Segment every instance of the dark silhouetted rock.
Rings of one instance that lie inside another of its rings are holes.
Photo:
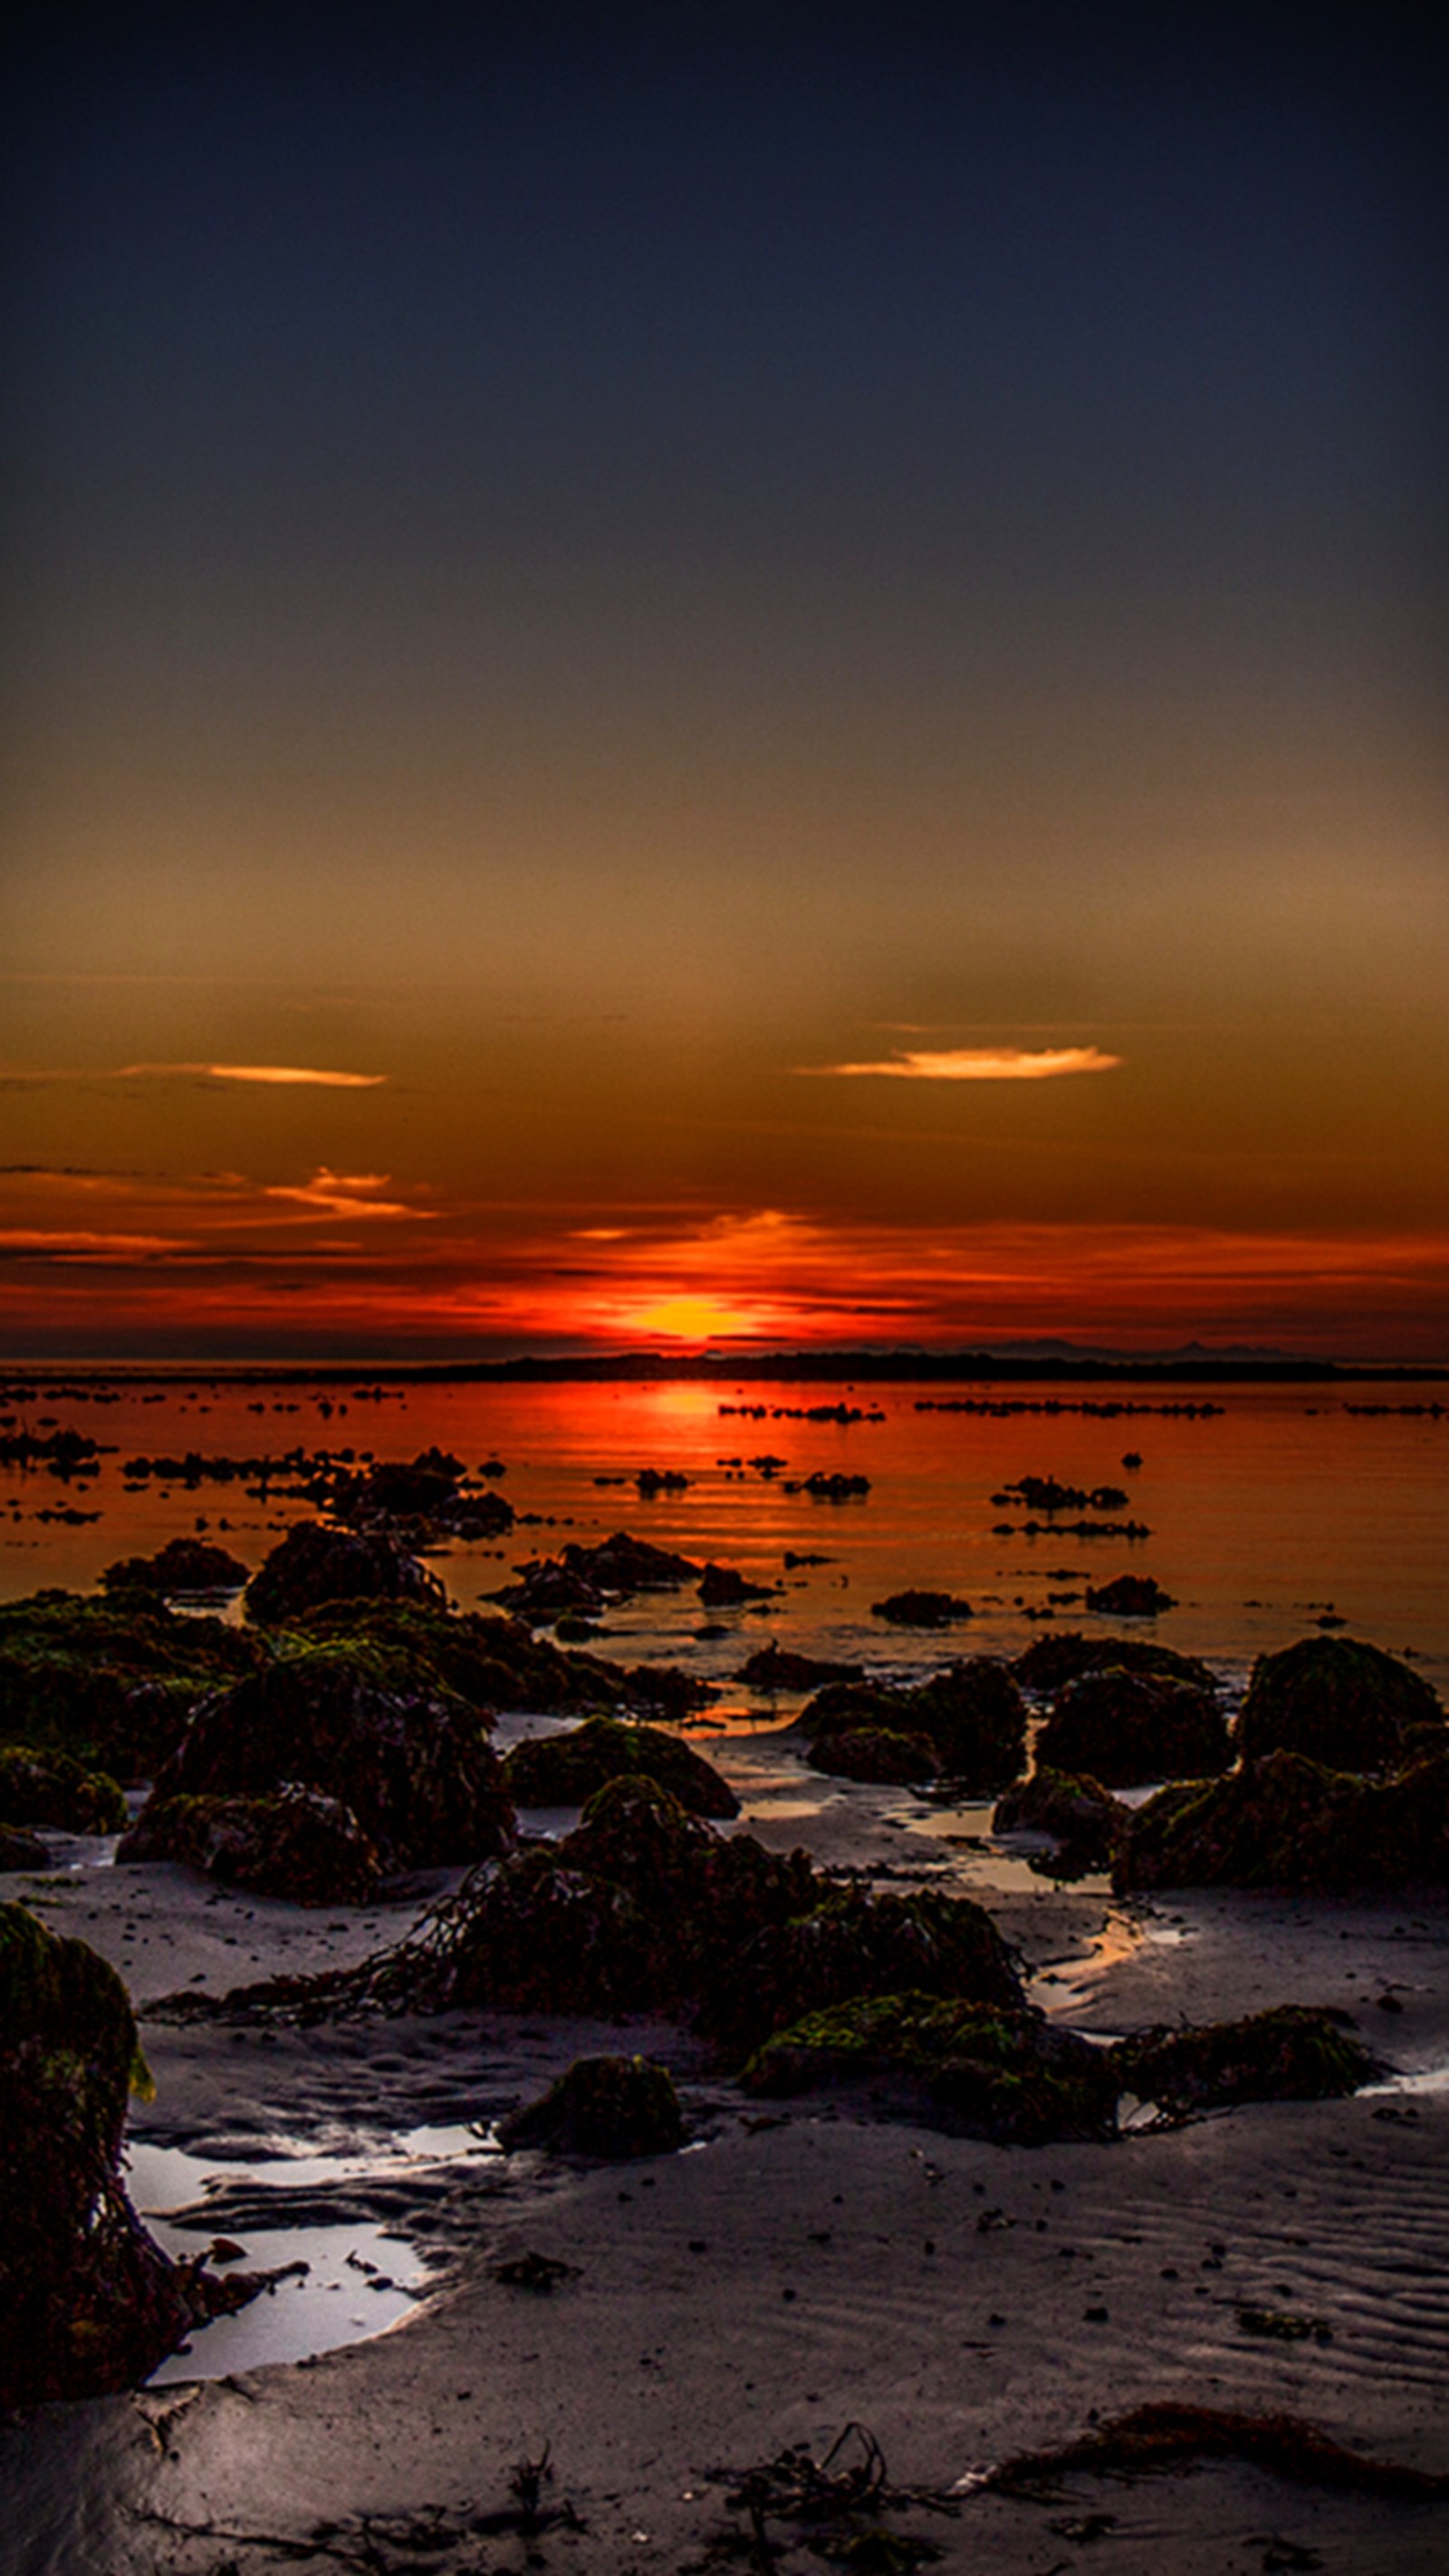
[[[532,1560],[520,1569],[518,1580],[497,1590],[491,1597],[518,1618],[542,1625],[563,1616],[599,1617],[606,1606],[604,1592],[581,1573],[553,1559]]]
[[[433,1445],[409,1462],[373,1461],[360,1468],[333,1461],[312,1477],[304,1489],[311,1501],[354,1529],[384,1532],[411,1550],[445,1542],[449,1537],[480,1539],[500,1536],[512,1527],[515,1515],[506,1499],[495,1493],[470,1490],[463,1461]],[[480,1473],[503,1472],[493,1461]]]
[[[771,1597],[773,1588],[748,1581],[736,1569],[709,1562],[697,1589],[701,1602],[706,1608],[726,1607]]]
[[[675,1666],[644,1664],[626,1668],[613,1666],[600,1659],[619,1681],[624,1706],[676,1723],[712,1702],[718,1696],[715,1687],[700,1676]]]
[[[1331,1769],[1287,1749],[1245,1763],[1223,1779],[1167,1787],[1131,1816],[1114,1867],[1114,1883],[1121,1889],[1200,1885],[1294,1888],[1328,1893],[1449,1883],[1449,1755],[1423,1757],[1383,1782]]]
[[[1175,1607],[1175,1601],[1155,1579],[1149,1576],[1123,1575],[1105,1585],[1087,1589],[1086,1605],[1089,1610],[1102,1615],[1138,1618],[1154,1617]]]
[[[52,1751],[41,1754],[24,1747],[0,1747],[0,1820],[9,1826],[38,1827],[78,1834],[106,1834],[120,1831],[126,1823],[126,1802],[116,1782],[108,1774],[91,1772],[62,1752]]]
[[[698,1579],[702,1570],[696,1561],[620,1531],[593,1546],[571,1541],[562,1552],[564,1564],[607,1592],[624,1593],[642,1590],[674,1589]]]
[[[1329,1767],[1364,1771],[1391,1768],[1403,1761],[1415,1730],[1429,1729],[1425,1743],[1444,1739],[1444,1714],[1430,1686],[1406,1664],[1373,1645],[1336,1638],[1305,1638],[1283,1650],[1257,1658],[1237,1725],[1239,1748],[1250,1759],[1284,1748],[1300,1752]]]
[[[151,1805],[176,1797],[264,1797],[285,1780],[345,1801],[391,1870],[465,1862],[507,1849],[513,1837],[512,1808],[478,1714],[453,1693],[424,1679],[409,1687],[376,1682],[350,1640],[326,1639],[297,1647],[199,1708],[184,1739],[156,1777]]]
[[[1232,1758],[1228,1725],[1214,1694],[1168,1677],[1110,1667],[1086,1673],[1064,1688],[1037,1739],[1037,1764],[1056,1771],[1086,1773],[1111,1788],[1167,1779],[1203,1779],[1224,1772]]]
[[[0,1824],[0,1870],[9,1872],[26,1871],[48,1867],[50,1856],[46,1844],[36,1833]]]
[[[505,1783],[517,1807],[581,1806],[610,1780],[628,1777],[650,1778],[671,1794],[688,1814],[724,1819],[738,1815],[739,1801],[717,1770],[691,1747],[659,1729],[602,1718],[588,1720],[568,1733],[526,1740],[513,1747],[502,1763]]]
[[[138,2385],[184,2337],[198,2314],[187,2268],[171,2264],[137,2218],[121,2183],[120,2163],[129,2089],[149,2086],[126,1989],[114,1971],[83,1943],[53,1935],[20,1905],[0,1905],[0,2310],[0,2409],[87,2397]]]
[[[934,1629],[971,1618],[974,1614],[970,1604],[945,1592],[914,1589],[908,1589],[871,1605],[872,1615],[894,1625]]]
[[[844,1663],[803,1655],[781,1647],[773,1641],[768,1646],[753,1653],[739,1670],[736,1678],[752,1688],[770,1693],[781,1691],[810,1691],[835,1681],[859,1680],[862,1668],[859,1664]]]
[[[1010,2009],[909,1992],[858,1998],[808,2016],[769,2039],[741,2072],[745,2090],[777,2099],[827,2087],[868,2087],[892,2109],[914,2111],[953,2131],[989,2138],[998,2144],[1035,2145],[1059,2139],[1098,2140],[1114,2136],[1119,2083],[1102,2050],[1028,2009]]]
[[[446,1596],[440,1580],[384,1533],[332,1528],[320,1522],[298,1522],[265,1560],[247,1588],[245,1604],[247,1618],[262,1626],[283,1626],[322,1604],[343,1599],[403,1599],[442,1604]]]
[[[507,2151],[532,2146],[614,2162],[675,2152],[684,2141],[684,2117],[668,2070],[640,2056],[602,2056],[577,2059],[541,2098],[498,2123],[498,2141]]]
[[[224,1548],[192,1538],[177,1537],[151,1557],[133,1557],[117,1561],[103,1571],[99,1581],[109,1592],[138,1589],[162,1596],[213,1591],[231,1593],[241,1589],[249,1579],[249,1568]]]
[[[337,1798],[297,1784],[284,1784],[276,1793],[254,1796],[177,1796],[153,1800],[118,1846],[117,1859],[126,1862],[178,1861],[254,1893],[307,1905],[358,1904],[371,1899],[382,1875],[381,1858],[350,1807]]]

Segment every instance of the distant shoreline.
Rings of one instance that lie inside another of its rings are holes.
[[[802,1351],[524,1355],[494,1360],[256,1359],[0,1359],[0,1379],[12,1390],[28,1381],[175,1383],[180,1380],[337,1385],[365,1380],[410,1384],[697,1383],[735,1386],[752,1382],[832,1384],[1092,1384],[1240,1386],[1443,1383],[1449,1379],[1449,1363],[1352,1362],[1283,1357],[1248,1358],[1178,1355],[1158,1358],[995,1355],[978,1351],[928,1353],[915,1350]]]

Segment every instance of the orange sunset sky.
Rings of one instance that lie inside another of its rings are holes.
[[[715,1342],[975,1345],[1051,1336],[1148,1352],[1192,1339],[1350,1356],[1449,1359],[1441,508],[1442,176],[1413,44],[1113,38],[947,40],[897,11],[754,35],[731,14],[604,15],[588,41],[535,10],[476,23],[365,9],[344,39],[253,11],[184,12],[164,33],[122,13],[98,48],[32,30],[12,67],[5,798],[0,917],[0,1351],[22,1356],[489,1356]]]

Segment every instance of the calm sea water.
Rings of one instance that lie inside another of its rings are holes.
[[[10,1380],[0,1410],[33,1429],[71,1426],[107,1444],[98,1474],[63,1483],[43,1468],[0,1467],[0,1593],[10,1598],[54,1584],[87,1590],[109,1562],[201,1528],[255,1566],[306,1503],[233,1485],[155,1478],[128,1492],[124,1463],[137,1455],[277,1456],[295,1447],[401,1460],[435,1443],[475,1468],[496,1457],[520,1524],[500,1546],[453,1546],[432,1560],[460,1605],[472,1608],[527,1558],[622,1528],[782,1588],[755,1609],[705,1614],[691,1591],[642,1599],[610,1616],[600,1649],[628,1659],[674,1659],[721,1680],[769,1638],[812,1652],[905,1666],[940,1659],[943,1638],[887,1628],[870,1604],[909,1585],[948,1590],[971,1602],[974,1619],[946,1633],[949,1651],[1013,1652],[1056,1625],[1099,1625],[1073,1596],[1126,1571],[1154,1575],[1178,1604],[1143,1629],[1241,1678],[1256,1654],[1306,1633],[1329,1607],[1359,1636],[1415,1657],[1442,1693],[1449,1687],[1449,1415],[1431,1410],[1437,1391],[1342,1383],[1323,1389],[1008,1388],[637,1385],[325,1387],[206,1378],[81,1380]],[[992,1503],[1000,1488],[1027,1475],[1124,1489],[1146,1540],[1020,1534],[1025,1512]],[[868,1478],[868,1494],[840,1504],[788,1489],[815,1473]],[[685,1488],[642,1499],[633,1480],[645,1468],[684,1476]],[[804,1418],[837,1400],[869,1417],[847,1422]],[[786,1552],[825,1561],[785,1569]],[[711,1614],[724,1636],[699,1637]]]

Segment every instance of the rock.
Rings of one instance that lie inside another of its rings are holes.
[[[1174,2118],[1246,2102],[1329,2098],[1350,2094],[1383,2073],[1382,2065],[1352,2036],[1349,2016],[1336,2011],[1284,2005],[1240,2019],[1196,2027],[1150,2030],[1117,2043],[1110,2053],[1121,2087]]]
[[[1037,1739],[1037,1761],[1042,1767],[1065,1772],[1086,1772],[1109,1788],[1167,1779],[1201,1779],[1223,1773],[1232,1758],[1228,1725],[1214,1695],[1172,1678],[1108,1667],[1083,1674],[1064,1688]]]
[[[668,2070],[640,2056],[600,2056],[577,2059],[541,2098],[498,2123],[498,2141],[507,2151],[530,2146],[616,2162],[675,2152],[684,2142],[684,2122],[677,2094]]]
[[[775,2031],[853,1998],[917,1992],[985,2005],[1019,2008],[1024,1998],[1008,1951],[986,1911],[967,1898],[951,1898],[936,1890],[874,1896],[854,1888],[824,1893],[808,1913],[761,1930],[746,1943],[727,1982],[718,1983],[701,2016],[701,2027],[734,2055],[747,2056]]]
[[[905,1785],[932,1780],[940,1774],[940,1762],[931,1740],[922,1733],[905,1733],[888,1728],[866,1726],[822,1737],[810,1750],[811,1767],[827,1775],[876,1785]]]
[[[748,1581],[735,1569],[710,1562],[706,1564],[698,1589],[700,1601],[707,1608],[723,1607],[772,1597],[773,1588]]]
[[[590,1547],[571,1541],[562,1552],[565,1565],[605,1591],[617,1593],[659,1589],[674,1589],[698,1579],[702,1570],[697,1562],[621,1531]]]
[[[261,1651],[255,1641],[217,1619],[174,1615],[152,1595],[134,1592],[91,1598],[54,1590],[0,1605],[0,1738],[67,1750],[88,1768],[100,1768],[126,1783],[150,1776],[184,1731],[191,1711],[203,1694],[254,1665]]]
[[[515,1804],[520,1807],[581,1806],[611,1779],[637,1776],[652,1780],[670,1793],[687,1814],[725,1819],[738,1815],[740,1802],[717,1770],[688,1745],[656,1728],[601,1718],[588,1720],[567,1734],[528,1739],[514,1746],[503,1762],[504,1781]]]
[[[1103,2051],[1030,2010],[942,2000],[932,1994],[907,1993],[861,1997],[807,2017],[769,2039],[741,2072],[744,2090],[775,2098],[842,2084],[906,2090],[905,2110],[918,2095],[939,2125],[1002,2144],[1037,2145],[1056,2139],[1099,2140],[1114,2136],[1119,2083]]]
[[[599,1617],[607,1606],[603,1591],[581,1573],[551,1559],[529,1561],[520,1569],[518,1581],[499,1588],[491,1597],[517,1617],[542,1625],[562,1616]]]
[[[37,1827],[77,1834],[106,1834],[122,1830],[127,1818],[125,1800],[117,1783],[107,1774],[89,1771],[68,1755],[54,1751],[41,1754],[24,1747],[0,1747],[0,1819],[8,1826]]]
[[[734,1677],[752,1688],[766,1692],[814,1690],[829,1682],[859,1680],[862,1669],[860,1665],[807,1656],[782,1648],[773,1640],[768,1646],[753,1653]]]
[[[196,2314],[187,2267],[171,2264],[141,2224],[122,2186],[120,2167],[128,2091],[150,2088],[125,1987],[114,1971],[83,1943],[53,1935],[19,1904],[0,1905],[0,2166],[6,2181],[0,2200],[0,2305],[6,2324],[0,2343],[0,2409],[97,2395],[138,2385],[185,2336]]]
[[[1060,1848],[1052,1874],[1071,1878],[1108,1865],[1130,1812],[1094,1778],[1038,1767],[1028,1780],[1015,1784],[998,1803],[992,1817],[992,1831],[998,1834],[1027,1832],[1051,1835]]]
[[[50,1856],[47,1845],[36,1833],[0,1825],[0,1869],[9,1873],[49,1868]]]
[[[325,1604],[296,1620],[281,1643],[285,1651],[313,1642],[332,1641],[348,1650],[362,1675],[403,1693],[424,1682],[454,1693],[489,1722],[500,1709],[568,1714],[613,1705],[624,1695],[618,1669],[586,1656],[563,1654],[547,1641],[533,1637],[525,1623],[490,1614],[453,1612],[432,1602],[356,1600]]]
[[[180,1797],[260,1797],[289,1780],[346,1802],[389,1870],[473,1861],[508,1848],[514,1836],[512,1809],[479,1715],[457,1695],[427,1678],[401,1684],[395,1667],[379,1682],[350,1640],[325,1638],[300,1644],[199,1707],[184,1740],[158,1773],[145,1817],[165,1800]]]
[[[891,1624],[935,1629],[952,1623],[971,1618],[974,1614],[970,1604],[945,1592],[914,1589],[908,1589],[871,1605],[871,1614]]]
[[[182,1795],[153,1800],[118,1846],[117,1859],[125,1862],[178,1861],[256,1894],[308,1905],[362,1904],[374,1895],[383,1872],[379,1855],[351,1808],[337,1798],[297,1783],[285,1783],[275,1793],[256,1796]]]
[[[864,1728],[926,1737],[933,1747],[942,1773],[962,1782],[966,1795],[991,1796],[1008,1786],[1025,1763],[1026,1709],[1009,1667],[993,1658],[962,1658],[917,1686],[893,1687],[860,1682],[827,1685],[801,1712],[800,1724],[809,1741],[814,1766],[829,1771],[840,1738]]]
[[[1255,1662],[1238,1722],[1238,1749],[1250,1760],[1282,1748],[1300,1752],[1331,1768],[1368,1771],[1392,1768],[1410,1751],[1410,1730],[1428,1728],[1433,1740],[1445,1741],[1443,1712],[1430,1686],[1406,1664],[1373,1645],[1337,1638],[1306,1638]]]
[[[1297,1888],[1328,1893],[1449,1883],[1449,1755],[1420,1758],[1384,1782],[1330,1769],[1288,1749],[1249,1761],[1221,1780],[1169,1786],[1131,1816],[1113,1871],[1118,1889],[1200,1885]]]
[[[814,1499],[833,1504],[841,1504],[866,1497],[871,1489],[870,1479],[864,1475],[839,1472],[815,1471],[798,1485],[787,1483],[784,1488],[787,1493],[802,1491]]]
[[[1135,1637],[1086,1637],[1075,1631],[1065,1631],[1038,1639],[1013,1661],[1012,1671],[1022,1687],[1035,1692],[1052,1692],[1085,1672],[1112,1666],[1125,1671],[1160,1674],[1211,1692],[1216,1688],[1215,1676],[1206,1664],[1163,1645]]]
[[[241,1589],[249,1579],[250,1569],[226,1549],[191,1538],[177,1537],[151,1557],[133,1557],[117,1561],[102,1571],[100,1581],[104,1589],[118,1591],[138,1589],[161,1596],[212,1591],[231,1593]]]
[[[1154,1617],[1175,1607],[1175,1600],[1151,1576],[1122,1575],[1105,1586],[1087,1589],[1086,1605],[1089,1610],[1104,1615],[1140,1618]]]
[[[468,1490],[464,1462],[433,1445],[410,1462],[375,1461],[361,1468],[329,1463],[305,1488],[309,1499],[354,1529],[384,1532],[414,1550],[457,1536],[479,1539],[500,1536],[513,1526],[515,1515],[505,1497]],[[483,1472],[503,1472],[492,1461]]]
[[[403,1599],[442,1604],[446,1597],[440,1580],[383,1533],[333,1528],[315,1521],[295,1523],[252,1578],[245,1597],[246,1617],[263,1626],[284,1625],[324,1603],[345,1599]]]
[[[710,1703],[718,1696],[714,1687],[700,1676],[671,1665],[641,1665],[625,1668],[604,1664],[604,1668],[616,1675],[625,1707],[641,1709],[675,1723]]]

